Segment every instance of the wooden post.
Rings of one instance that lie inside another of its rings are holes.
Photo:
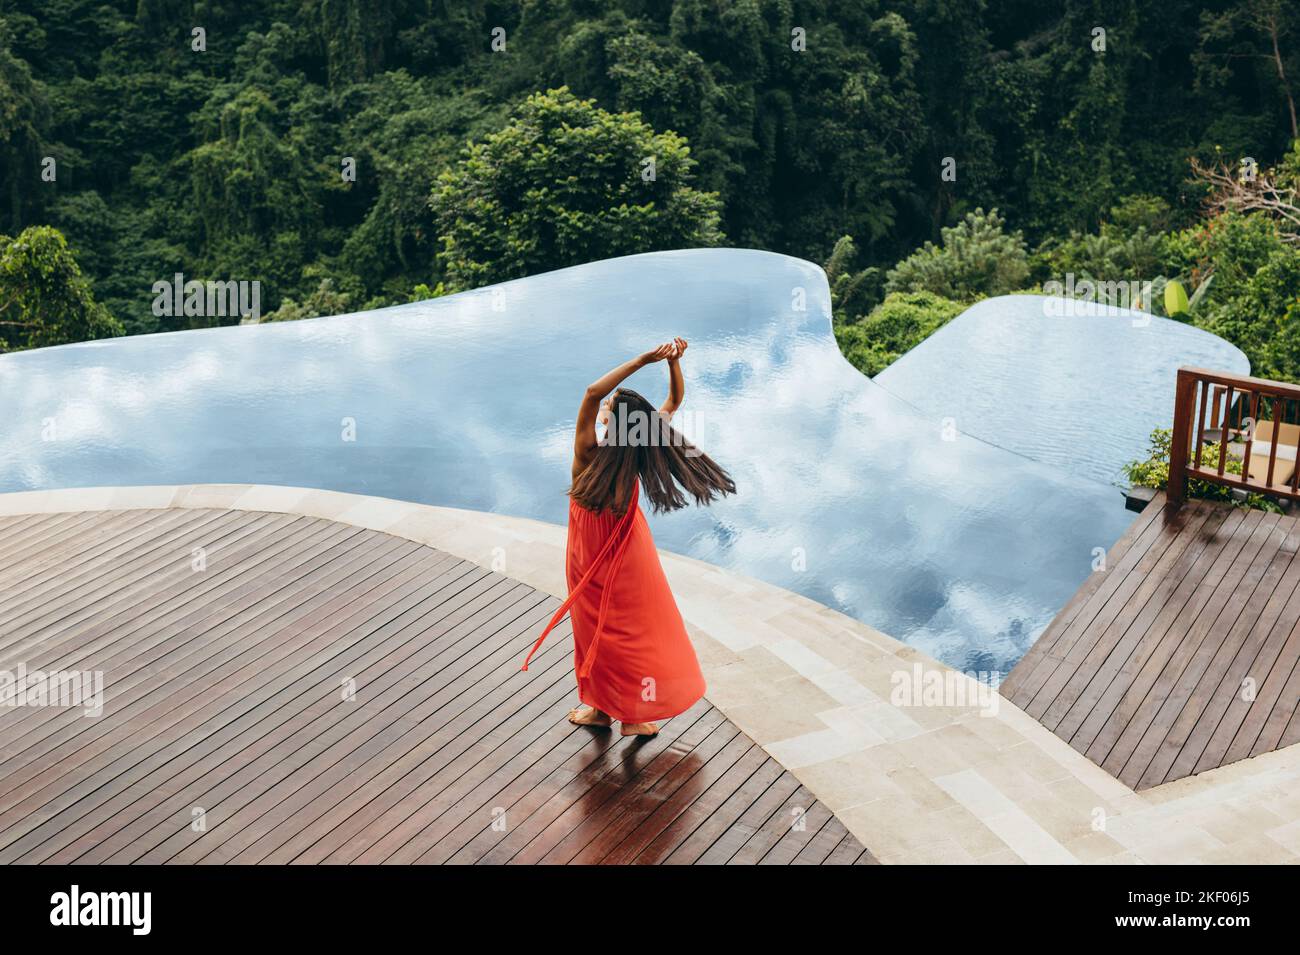
[[[1187,479],[1187,464],[1190,453],[1195,453],[1189,447],[1192,431],[1194,402],[1197,385],[1197,379],[1190,369],[1180,368],[1177,374],[1176,393],[1170,455],[1167,494],[1167,502],[1176,508],[1182,505],[1186,499]]]

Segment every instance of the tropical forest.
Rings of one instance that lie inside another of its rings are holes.
[[[1147,293],[1123,304],[1205,327],[1244,349],[1257,375],[1300,382],[1300,4],[1290,0],[426,0],[0,0],[0,351],[217,324],[301,319],[415,301],[612,256],[676,248],[727,246],[778,251],[823,264],[831,284],[836,335],[848,360],[871,375],[981,297],[1059,287],[1137,285]],[[198,315],[159,306],[158,284],[183,280],[259,283],[257,314]]]

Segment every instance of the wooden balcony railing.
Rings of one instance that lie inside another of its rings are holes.
[[[1188,480],[1196,479],[1280,498],[1300,499],[1300,452],[1300,385],[1192,368],[1178,369],[1167,497],[1170,504],[1177,506],[1185,500]]]

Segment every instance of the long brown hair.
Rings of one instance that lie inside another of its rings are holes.
[[[698,504],[706,505],[718,497],[735,493],[736,487],[730,476],[710,458],[685,439],[644,397],[631,389],[621,388],[614,393],[606,433],[596,449],[592,462],[578,475],[569,491],[570,497],[586,509],[596,511],[608,509],[620,514],[625,512],[636,478],[640,478],[642,486],[656,513],[681,509],[689,504],[688,495]]]

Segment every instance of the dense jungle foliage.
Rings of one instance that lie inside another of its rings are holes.
[[[1260,0],[521,0],[0,0],[0,351],[103,335],[144,333],[240,319],[155,315],[153,284],[181,272],[186,279],[258,281],[266,319],[298,318],[402,302],[617,254],[716,244],[770,249],[826,263],[833,286],[838,334],[850,359],[872,373],[977,297],[1033,288],[1064,276],[1156,282],[1154,308],[1219,332],[1246,349],[1258,373],[1300,381],[1300,261],[1295,100],[1300,82],[1300,3]]]

